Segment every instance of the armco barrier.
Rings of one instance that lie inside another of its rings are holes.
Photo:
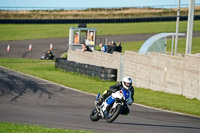
[[[56,68],[60,68],[67,71],[72,72],[74,72],[89,76],[96,77],[103,80],[110,81],[117,81],[117,69],[108,68],[99,66],[92,65],[79,63],[71,61],[65,60],[67,59],[60,58],[56,58],[55,62],[55,66]]]

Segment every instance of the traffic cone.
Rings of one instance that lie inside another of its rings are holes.
[[[29,44],[29,51],[33,50],[32,49],[32,44]]]
[[[53,44],[51,42],[50,46],[50,50],[54,49],[53,48]]]
[[[10,44],[8,44],[7,48],[7,52],[11,51],[10,50]]]

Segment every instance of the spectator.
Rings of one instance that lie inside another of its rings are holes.
[[[107,53],[111,53],[111,54],[115,51],[117,51],[117,47],[115,42],[113,40],[111,43],[110,41],[107,49]]]
[[[84,52],[85,51],[92,52],[92,51],[86,44],[82,44],[82,51]]]
[[[78,44],[79,43],[79,39],[78,32],[76,32],[74,38],[74,44]]]
[[[111,42],[108,42],[107,51],[107,53],[112,53],[112,46]]]
[[[99,45],[100,49],[101,47],[101,52],[105,52],[103,53],[107,52],[107,45],[103,45],[102,43],[100,44]]]
[[[122,49],[121,42],[118,42],[117,50],[118,52],[122,52]]]
[[[91,41],[94,41],[94,33],[95,32],[91,31],[89,33],[89,38],[87,38]]]
[[[116,51],[117,51],[117,46],[115,42],[113,40],[112,45],[112,53]]]
[[[113,41],[112,40],[112,45],[116,45],[117,44]]]

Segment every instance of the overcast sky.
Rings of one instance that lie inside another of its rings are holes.
[[[0,0],[0,6],[19,7],[134,7],[149,6],[166,5],[176,5],[178,4],[178,0]],[[189,0],[181,0],[181,4],[189,4]],[[200,0],[195,0],[195,4],[196,3],[200,4]]]

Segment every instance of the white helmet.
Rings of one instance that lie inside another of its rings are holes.
[[[124,77],[122,81],[122,84],[125,89],[130,90],[128,89],[132,88],[132,78],[130,77]]]

